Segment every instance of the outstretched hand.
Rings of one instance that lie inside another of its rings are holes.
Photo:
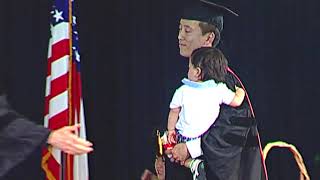
[[[59,149],[66,153],[76,155],[78,155],[86,153],[93,151],[92,144],[92,143],[84,139],[79,138],[78,136],[73,133],[78,130],[80,127],[79,123],[76,125],[70,126],[66,126],[51,132],[48,138],[47,143],[53,146],[54,147]]]
[[[144,171],[142,175],[141,176],[141,180],[165,180],[165,161],[164,161],[163,157],[157,157],[155,161],[155,166],[156,174],[152,173],[150,170],[146,169]]]
[[[155,161],[155,169],[157,174],[158,180],[165,180],[165,162],[163,157],[157,157]]]

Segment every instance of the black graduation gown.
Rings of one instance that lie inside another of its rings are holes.
[[[208,180],[261,180],[265,179],[259,144],[258,141],[258,131],[256,122],[252,115],[247,99],[240,107],[235,108],[225,105],[221,105],[220,113],[214,124],[210,128],[202,137],[201,146],[204,154],[206,175]],[[237,79],[230,73],[228,73],[226,81],[228,87],[234,90],[235,85],[241,87]]]
[[[46,141],[50,132],[48,129],[34,123],[26,119],[26,118],[19,114],[11,108],[7,101],[6,93],[6,77],[8,68],[3,60],[0,64],[0,179],[2,179],[6,174],[10,170],[16,166],[24,160],[30,155],[38,148],[46,144]]]

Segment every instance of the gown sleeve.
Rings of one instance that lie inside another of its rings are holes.
[[[0,179],[11,169],[16,166],[28,157],[34,151],[44,145],[45,145],[50,132],[50,130],[40,125],[35,124],[13,110],[9,105],[7,101],[6,95],[2,93],[0,96]]]

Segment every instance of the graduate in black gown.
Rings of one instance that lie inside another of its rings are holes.
[[[17,166],[29,157],[36,150],[47,145],[56,147],[67,153],[76,155],[90,152],[93,150],[92,143],[76,136],[73,132],[79,128],[79,125],[72,126],[68,126],[52,131],[46,128],[42,125],[38,125],[30,121],[10,107],[7,96],[7,84],[9,71],[8,62],[2,59],[0,62],[0,180],[12,169]]]
[[[209,130],[201,136],[201,143],[193,142],[177,144],[169,153],[173,155],[172,160],[179,164],[184,162],[189,157],[202,155],[204,160],[203,164],[198,167],[199,173],[204,172],[207,180],[260,180],[267,179],[264,163],[262,158],[260,141],[255,118],[248,98],[247,97],[240,107],[234,108],[222,104],[219,116]],[[185,7],[180,22],[178,39],[179,43],[180,54],[188,59],[194,49],[206,46],[216,46],[219,44],[220,34],[223,28],[223,17],[227,15],[230,16],[239,16],[227,6],[228,0],[219,1],[215,0],[189,0],[181,4]],[[228,88],[234,90],[235,86],[241,87],[245,89],[240,81],[230,68],[227,73],[226,82]],[[178,167],[172,170],[177,172],[172,173],[171,168],[166,168],[166,179],[190,179],[191,176],[182,171],[177,171]],[[173,164],[169,162],[165,164]],[[204,167],[201,171],[200,167]]]

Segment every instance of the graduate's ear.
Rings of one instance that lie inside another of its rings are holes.
[[[206,47],[210,47],[212,44],[215,38],[215,34],[212,32],[207,32],[209,33],[205,34],[206,38],[204,45]]]

